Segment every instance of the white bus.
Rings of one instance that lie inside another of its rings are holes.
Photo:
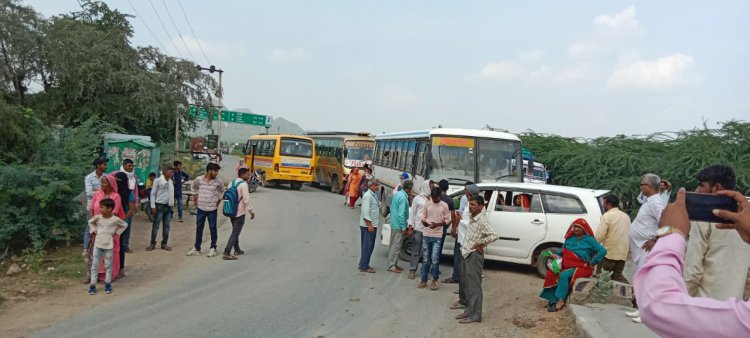
[[[548,173],[545,167],[542,163],[525,159],[523,159],[524,165],[523,167],[525,182],[544,184],[546,184],[549,177]],[[531,167],[529,166],[531,163]]]
[[[466,182],[480,183],[495,182],[523,182],[523,172],[515,169],[519,163],[523,167],[521,141],[515,134],[484,130],[437,128],[429,130],[391,133],[376,136],[375,155],[373,161],[373,175],[380,180],[382,186],[380,194],[384,213],[387,213],[392,197],[393,188],[398,185],[401,173],[408,172],[416,187],[420,187],[424,180],[429,179],[437,182],[445,178],[450,184],[449,194],[464,187]]]

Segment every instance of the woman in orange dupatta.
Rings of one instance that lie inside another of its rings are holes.
[[[552,270],[547,270],[543,288],[540,296],[549,302],[547,306],[549,312],[554,312],[563,308],[572,286],[577,278],[590,277],[594,271],[594,266],[600,262],[605,257],[607,250],[594,238],[594,233],[585,219],[577,219],[567,230],[563,247],[552,254],[554,259],[562,257],[562,267],[558,276]]]
[[[95,192],[92,201],[89,218],[94,216],[100,214],[100,202],[105,199],[111,199],[115,202],[115,206],[113,210],[113,215],[124,220],[126,215],[122,206],[121,199],[119,195],[115,177],[114,174],[103,175],[101,180],[102,184],[101,189]],[[95,234],[90,234],[91,238],[87,250],[87,271],[91,271],[91,262],[95,239]],[[116,234],[113,237],[114,248],[113,249],[113,257],[119,257],[120,245],[120,236]],[[120,267],[119,259],[113,259],[112,264],[112,272],[113,280],[117,278]],[[101,261],[98,279],[104,282],[105,276],[105,266]],[[84,282],[89,283],[89,277],[86,277]]]
[[[349,206],[353,209],[356,201],[360,195],[360,184],[362,179],[362,175],[358,173],[360,172],[358,168],[353,168],[348,178],[348,186]]]

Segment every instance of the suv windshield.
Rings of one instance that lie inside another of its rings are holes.
[[[312,142],[308,140],[293,138],[282,138],[280,146],[280,155],[285,156],[305,157],[309,158],[312,157]]]

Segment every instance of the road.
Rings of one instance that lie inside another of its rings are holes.
[[[356,269],[359,253],[358,209],[352,210],[343,206],[343,198],[325,191],[305,186],[300,192],[284,188],[261,188],[251,196],[258,218],[247,222],[240,239],[245,255],[236,261],[224,261],[219,258],[185,257],[187,262],[179,272],[163,278],[158,284],[126,298],[103,304],[36,333],[34,337],[85,337],[106,335],[112,337],[207,337],[412,337],[441,336],[458,329],[452,317],[457,313],[446,308],[456,298],[454,285],[442,285],[439,291],[416,290],[416,281],[408,280],[405,273],[397,274],[386,272],[386,248],[377,243],[371,265],[378,270],[375,274],[358,273]],[[541,284],[531,268],[511,266],[514,281],[535,294]],[[488,323],[479,325],[509,326],[501,336],[522,333],[510,323]],[[225,245],[230,230],[225,225],[219,233],[219,249]],[[488,280],[506,272],[490,271]],[[451,271],[450,266],[443,266],[444,275]],[[511,307],[504,298],[499,306]],[[224,164],[233,166],[237,161],[231,159]],[[108,297],[103,293],[95,297]]]

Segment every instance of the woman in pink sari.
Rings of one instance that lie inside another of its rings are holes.
[[[100,202],[105,199],[111,199],[115,202],[115,206],[113,210],[113,214],[121,219],[125,219],[125,213],[123,209],[114,174],[104,175],[101,180],[101,189],[95,192],[92,201],[89,218],[94,216],[100,214]],[[87,271],[91,271],[91,261],[95,238],[95,234],[91,234],[91,238],[87,250]],[[113,257],[119,257],[119,247],[120,235],[113,235],[114,246]],[[115,279],[119,272],[120,264],[118,259],[114,259],[112,263],[112,274]],[[101,263],[98,279],[103,281],[105,277],[105,268],[103,263]],[[91,282],[87,276],[83,282],[87,283]]]

